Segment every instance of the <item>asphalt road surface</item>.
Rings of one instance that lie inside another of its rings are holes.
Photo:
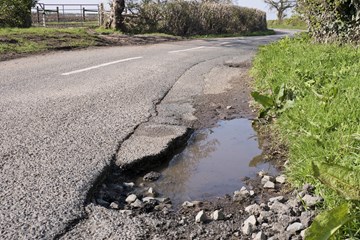
[[[119,145],[133,133],[135,128],[146,122],[156,111],[156,106],[183,75],[193,82],[181,94],[196,87],[198,79],[215,65],[234,58],[251,59],[258,46],[280,38],[284,35],[258,37],[196,40],[144,46],[114,47],[65,52],[59,52],[13,60],[0,63],[0,227],[0,239],[50,239],[65,233],[68,225],[85,215],[84,204],[86,195],[96,178],[111,161],[119,149]],[[201,71],[191,71],[201,63]]]

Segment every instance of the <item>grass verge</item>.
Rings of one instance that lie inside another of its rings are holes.
[[[31,28],[27,29],[13,28],[0,28],[0,54],[23,53],[28,53],[41,52],[51,50],[75,48],[94,46],[98,44],[98,39],[94,36],[88,33],[87,28],[68,28],[64,29],[54,28]]]
[[[359,196],[360,170],[360,49],[352,46],[343,46],[324,44],[315,44],[305,37],[298,37],[293,39],[288,38],[261,48],[255,59],[252,74],[255,78],[254,87],[258,92],[269,95],[267,105],[275,104],[267,113],[273,116],[271,127],[278,134],[277,138],[287,145],[289,163],[286,168],[286,172],[292,184],[300,186],[307,182],[315,185],[317,193],[324,198],[324,210],[331,209],[346,202],[350,202],[352,220],[340,229],[334,239],[360,239],[360,221],[359,217],[360,207],[359,199],[350,198],[353,196]],[[327,166],[328,178],[319,178],[312,164]],[[285,100],[281,96],[287,96],[291,106],[280,102]],[[349,170],[345,175],[333,169],[345,169]],[[331,181],[336,176],[341,176]]]
[[[286,19],[281,22],[281,23],[277,20],[268,20],[267,22],[268,28],[275,29],[282,29],[299,30],[307,30],[307,26],[305,22],[298,20],[300,21],[295,21],[288,19]]]

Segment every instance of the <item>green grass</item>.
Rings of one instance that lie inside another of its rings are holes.
[[[96,45],[96,37],[89,34],[86,28],[66,28],[62,29],[56,28],[31,28],[27,29],[17,28],[0,28],[0,54],[17,53],[27,53],[40,52],[53,49],[86,47]]]
[[[282,20],[284,21],[280,23],[279,21],[275,20],[267,20],[268,28],[275,29],[281,29],[300,30],[307,30],[307,26],[305,22],[299,20],[297,21],[293,21],[289,19]]]
[[[288,146],[288,157],[290,163],[286,170],[287,175],[294,186],[300,186],[305,183],[310,183],[315,185],[318,193],[325,199],[324,209],[330,209],[346,201],[345,197],[328,186],[323,184],[313,176],[312,162],[317,163],[337,164],[350,169],[355,172],[360,172],[360,49],[350,46],[325,45],[315,44],[303,37],[292,39],[288,38],[261,48],[255,59],[252,73],[255,79],[254,88],[258,91],[270,94],[277,88],[283,85],[295,95],[295,105],[278,116],[272,127],[279,135],[279,139]],[[336,239],[360,239],[360,219],[356,218],[342,228]],[[360,211],[360,201],[353,202],[352,214]],[[359,184],[359,179],[355,180]]]

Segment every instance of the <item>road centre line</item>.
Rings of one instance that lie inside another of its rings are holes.
[[[183,52],[195,50],[199,49],[206,48],[205,46],[202,46],[198,47],[192,48],[180,50],[171,51],[167,52],[171,54],[172,53],[174,53]]]
[[[116,64],[118,63],[130,61],[144,58],[142,56],[140,57],[136,57],[123,59],[115,61],[102,64],[86,68],[73,71],[61,74],[62,76],[66,76],[70,75],[87,71],[103,67]]]

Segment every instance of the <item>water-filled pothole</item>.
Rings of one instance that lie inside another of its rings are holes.
[[[170,162],[159,171],[163,174],[160,179],[151,183],[143,183],[147,186],[152,187],[164,196],[168,197],[172,200],[173,204],[177,205],[185,201],[209,199],[231,193],[241,188],[244,184],[242,179],[245,177],[254,177],[259,170],[264,170],[271,174],[276,174],[276,169],[268,162],[263,161],[262,152],[260,148],[256,132],[253,128],[251,120],[243,119],[236,119],[229,121],[223,121],[219,122],[218,126],[210,129],[204,129],[196,131],[191,138],[186,148],[181,153],[174,156]],[[137,179],[138,184],[142,183],[142,178]]]

